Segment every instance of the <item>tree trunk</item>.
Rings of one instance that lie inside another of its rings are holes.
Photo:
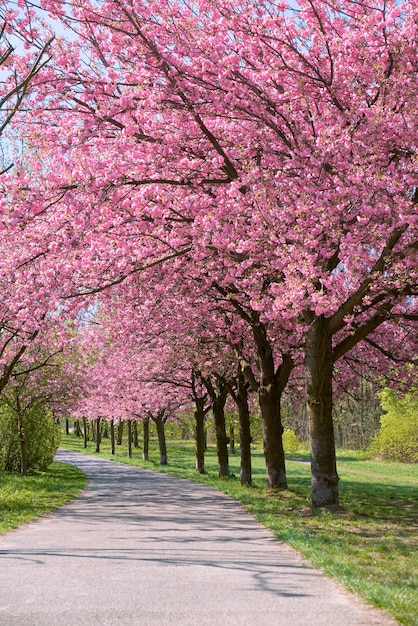
[[[148,460],[149,454],[149,419],[148,417],[143,420],[143,460]]]
[[[230,448],[229,450],[231,455],[235,455],[235,434],[234,427],[231,423],[229,431],[229,444]]]
[[[287,483],[284,452],[282,438],[283,430],[280,408],[281,395],[279,391],[277,380],[273,380],[267,385],[260,385],[258,393],[258,396],[262,420],[264,452],[266,464],[266,469],[267,487],[274,489],[287,489]]]
[[[239,413],[240,435],[240,454],[241,458],[240,469],[240,480],[241,484],[252,485],[252,479],[251,446],[250,419],[250,415],[248,403],[248,394],[243,375],[241,371],[238,372],[238,386],[236,396],[235,398]]]
[[[160,458],[160,465],[167,465],[167,453],[165,431],[165,427],[164,412],[160,412],[153,419],[156,425],[159,446]]]
[[[65,434],[68,435],[70,434],[69,420],[67,416],[65,419]]]
[[[111,450],[111,454],[114,455],[115,453],[115,429],[113,417],[110,421],[110,430]]]
[[[117,445],[122,445],[123,437],[124,423],[122,420],[118,423],[117,436]]]
[[[74,423],[74,430],[76,437],[80,437],[81,435],[81,430],[79,420],[75,420]]]
[[[212,400],[212,410],[214,418],[217,445],[218,465],[218,473],[219,477],[230,476],[228,450],[228,440],[226,434],[226,429],[224,408],[227,396],[227,392],[225,388],[221,388]]]
[[[196,472],[203,475],[205,472],[204,460],[205,446],[205,413],[204,408],[205,400],[201,398],[195,398],[196,408],[194,413],[195,423],[195,439],[196,461]]]
[[[88,437],[88,422],[86,417],[83,417],[83,437],[84,449],[88,448],[87,447]]]
[[[283,429],[281,418],[281,397],[288,380],[293,364],[291,357],[283,354],[283,362],[279,368],[275,371],[273,352],[264,325],[260,323],[253,328],[253,333],[257,349],[258,362],[260,381],[258,391],[258,397],[262,420],[264,452],[266,464],[266,476],[268,488],[279,489],[287,489],[287,483],[284,452],[282,439]]]
[[[307,377],[307,409],[310,439],[312,502],[313,507],[319,507],[338,504],[338,477],[336,467],[335,445],[332,412],[332,385],[333,365],[332,338],[327,327],[327,320],[321,316],[312,323],[307,334],[306,345],[305,362]]]
[[[129,458],[132,458],[132,422],[129,418],[129,420],[127,420],[128,432],[128,454]]]
[[[95,421],[96,431],[96,435],[95,439],[96,443],[96,453],[100,453],[101,435],[101,419],[99,416]],[[94,426],[93,429],[94,431]]]

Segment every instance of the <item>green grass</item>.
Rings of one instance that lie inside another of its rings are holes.
[[[53,462],[46,472],[39,472],[33,476],[22,476],[16,473],[7,473],[0,470],[0,533],[9,530],[34,519],[48,512],[55,507],[65,503],[79,493],[87,483],[84,475],[78,468],[59,462]]]
[[[338,469],[340,477],[340,511],[312,511],[310,507],[310,469],[307,454],[294,455],[287,462],[289,490],[282,492],[269,492],[265,487],[265,469],[263,456],[260,451],[253,453],[253,471],[254,483],[252,487],[241,486],[239,480],[239,455],[230,457],[231,471],[237,476],[227,479],[218,479],[215,448],[210,447],[205,460],[207,474],[200,476],[194,472],[194,442],[168,442],[168,466],[160,467],[156,441],[150,443],[150,461],[143,462],[140,450],[134,450],[134,458],[129,460],[125,446],[118,446],[114,458],[110,453],[110,442],[104,438],[100,456],[175,475],[216,488],[238,500],[279,538],[299,551],[314,565],[338,580],[349,590],[358,594],[368,602],[386,611],[403,625],[418,626],[418,568],[417,549],[418,511],[418,466],[362,460],[361,453],[342,451],[338,453]],[[87,451],[83,450],[83,441],[71,435],[63,438],[61,446],[95,455],[94,444],[89,441]]]

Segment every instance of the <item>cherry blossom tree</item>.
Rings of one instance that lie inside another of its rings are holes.
[[[261,394],[275,392],[275,406],[294,359],[303,354],[307,375],[307,399],[312,461],[312,500],[315,507],[339,503],[332,416],[332,380],[334,364],[367,338],[372,342],[380,327],[390,332],[406,315],[412,323],[416,313],[416,116],[418,8],[413,0],[388,0],[373,6],[362,0],[300,0],[296,3],[199,0],[193,3],[109,0],[99,3],[45,0],[42,5],[78,37],[77,45],[61,43],[51,74],[22,136],[36,148],[31,161],[31,177],[42,180],[41,195],[52,203],[57,227],[56,245],[69,251],[68,268],[76,297],[121,284],[164,262],[171,273],[199,279],[204,292],[216,291],[247,316],[258,352]],[[281,355],[279,368],[270,361],[269,353]],[[284,481],[276,467],[272,486]]]
[[[27,107],[30,94],[37,84],[44,68],[50,59],[50,50],[53,37],[44,31],[35,30],[35,25],[30,15],[23,16],[14,11],[10,5],[2,3],[0,7],[0,135],[1,157],[0,188],[1,286],[0,325],[0,392],[4,389],[27,347],[37,337],[47,309],[41,309],[39,301],[44,285],[37,284],[33,290],[34,267],[28,268],[32,247],[36,245],[27,235],[16,229],[16,223],[13,215],[15,190],[19,185],[14,177],[12,153],[13,137],[11,126],[15,115]],[[25,50],[20,49],[24,42]],[[33,302],[33,309],[28,303]]]

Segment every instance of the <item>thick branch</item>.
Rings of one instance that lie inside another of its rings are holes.
[[[379,311],[364,324],[356,329],[352,334],[348,336],[333,348],[333,361],[335,362],[361,341],[363,340],[384,322],[387,320],[387,314],[383,311]]]

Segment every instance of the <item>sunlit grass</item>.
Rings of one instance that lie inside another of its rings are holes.
[[[55,507],[67,502],[81,491],[87,482],[83,473],[77,468],[63,463],[53,462],[46,472],[40,472],[33,476],[22,476],[16,473],[7,473],[0,470],[0,532],[4,532],[36,518],[48,512]]]
[[[239,454],[230,457],[231,472],[236,476],[226,479],[217,478],[216,448],[210,446],[205,459],[206,475],[196,475],[193,442],[168,442],[168,466],[160,466],[156,441],[150,441],[150,461],[142,461],[141,450],[134,449],[133,459],[127,458],[126,446],[117,446],[115,457],[111,455],[109,441],[104,439],[100,456],[167,473],[205,484],[226,493],[240,501],[244,507],[275,533],[277,537],[298,550],[316,566],[337,579],[348,589],[358,594],[371,603],[390,613],[403,625],[418,626],[418,569],[417,548],[418,514],[418,466],[378,462],[363,460],[360,453],[343,451],[338,454],[338,469],[340,477],[340,511],[312,511],[310,507],[310,469],[307,454],[293,455],[287,462],[289,490],[282,492],[268,492],[265,487],[265,467],[261,451],[254,451],[252,460],[254,481],[252,488],[241,486],[239,479]],[[62,446],[95,455],[95,444],[89,441],[87,450],[83,449],[83,440],[71,435],[63,438]]]

